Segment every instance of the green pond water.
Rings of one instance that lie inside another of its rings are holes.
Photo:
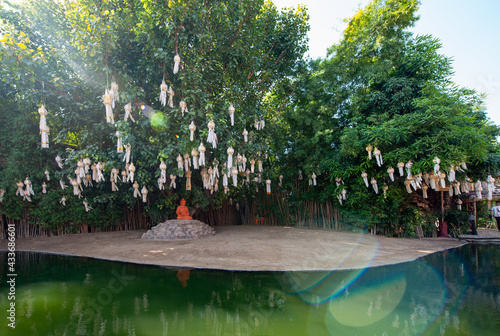
[[[467,245],[460,248],[437,253],[412,262],[359,270],[312,272],[248,272],[193,269],[176,269],[39,253],[17,252],[15,294],[15,300],[9,300],[10,289],[6,253],[0,251],[0,260],[4,264],[0,268],[0,335],[191,335],[405,335],[500,335],[500,245]],[[15,302],[16,329],[8,327],[10,302]]]

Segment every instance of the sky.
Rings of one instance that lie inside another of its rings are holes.
[[[500,24],[497,20],[500,12],[500,0],[421,0],[421,4],[418,14],[421,18],[411,30],[418,35],[429,34],[440,39],[442,46],[441,53],[453,59],[453,66],[455,73],[452,79],[457,85],[473,89],[478,92],[487,94],[485,105],[488,117],[496,124],[500,126]],[[346,26],[343,20],[352,16],[360,9],[368,4],[369,0],[272,0],[278,8],[287,7],[295,7],[299,4],[306,5],[310,18],[309,47],[309,55],[312,59],[326,56],[327,48],[339,41]]]

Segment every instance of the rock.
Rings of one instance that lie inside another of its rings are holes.
[[[200,221],[184,219],[180,220],[175,219],[173,220],[168,220],[153,227],[142,235],[142,239],[149,240],[180,240],[195,239],[215,234],[215,230],[208,225]]]

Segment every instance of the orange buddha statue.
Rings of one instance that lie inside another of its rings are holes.
[[[181,205],[177,207],[176,213],[177,215],[177,219],[193,219],[191,218],[193,217],[189,216],[189,209],[185,206],[186,202],[185,199],[181,199],[180,204]]]

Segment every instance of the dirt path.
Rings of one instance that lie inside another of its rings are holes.
[[[250,226],[221,226],[216,228],[217,235],[201,239],[185,241],[146,241],[140,239],[143,231],[107,232],[36,238],[17,239],[15,248],[19,251],[33,251],[48,252],[146,264],[200,268],[239,270],[308,270],[362,268],[369,266],[379,266],[413,260],[427,254],[463,245],[462,241],[445,238],[411,239],[400,239],[345,232],[282,227]],[[7,246],[6,240],[1,240],[0,250],[5,250]]]

